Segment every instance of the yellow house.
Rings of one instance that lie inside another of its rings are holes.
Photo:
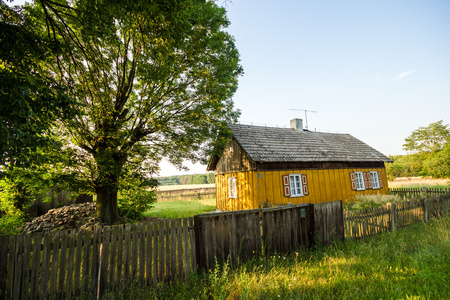
[[[303,129],[301,119],[292,119],[290,128],[280,128],[244,125],[228,125],[233,134],[231,140],[223,151],[221,156],[213,156],[209,163],[207,171],[215,171],[216,193],[216,202],[218,210],[238,210],[258,208],[261,203],[291,204],[308,203],[318,203],[339,200],[349,200],[361,194],[388,194],[388,189],[384,162],[392,162],[392,160],[361,141],[348,134],[314,132]]]

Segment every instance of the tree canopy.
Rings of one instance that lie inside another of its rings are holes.
[[[412,134],[405,139],[405,143],[403,146],[404,150],[409,151],[415,153],[431,153],[442,150],[445,144],[447,144],[450,136],[450,131],[448,125],[444,125],[442,120],[430,124],[426,127],[421,127],[418,129],[413,131]]]
[[[224,30],[229,24],[224,10],[212,1],[189,0],[127,1],[104,0],[92,1],[37,0],[34,4],[25,8],[33,21],[33,31],[45,36],[57,47],[44,70],[37,74],[50,74],[52,81],[64,87],[67,95],[76,100],[71,106],[75,110],[72,118],[60,122],[57,133],[67,139],[62,151],[69,151],[76,162],[72,166],[97,195],[97,213],[107,224],[118,221],[117,197],[120,181],[134,173],[153,174],[157,169],[157,165],[162,157],[181,167],[182,160],[205,161],[214,150],[224,144],[228,135],[225,123],[235,121],[240,113],[233,108],[232,96],[237,89],[238,77],[243,73],[239,61],[239,56],[232,37]]]
[[[32,164],[39,164],[50,159],[43,149],[56,141],[51,130],[57,120],[62,120],[70,118],[72,99],[66,95],[67,89],[53,78],[47,68],[49,59],[58,52],[57,45],[40,34],[28,13],[19,7],[9,7],[5,2],[1,0],[0,9],[0,68],[0,165],[10,168],[15,167],[28,167]]]
[[[405,139],[404,149],[410,152],[410,154],[391,157],[394,161],[394,163],[386,165],[388,175],[390,178],[401,177],[424,176],[431,176],[437,178],[450,177],[450,132],[449,125],[440,120],[425,127],[421,127],[413,131],[412,134]]]

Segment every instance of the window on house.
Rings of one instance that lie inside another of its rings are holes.
[[[296,197],[305,196],[309,194],[308,188],[307,179],[305,174],[288,174],[290,175],[286,175],[282,176],[283,185],[284,191],[284,196],[289,197]]]
[[[380,187],[379,183],[378,172],[376,171],[371,171],[370,174],[372,185],[373,189],[379,189]]]
[[[299,174],[293,174],[289,175],[290,182],[291,196],[294,197],[299,196],[303,196],[302,190],[301,175]]]
[[[228,182],[229,180],[229,198],[237,198],[237,182],[236,177],[229,177]]]
[[[352,172],[350,173],[351,185],[352,190],[362,190],[379,189],[383,188],[383,183],[381,173],[380,171],[370,171],[368,172]]]
[[[363,172],[354,172],[355,176],[356,186],[356,190],[365,190],[364,179]]]

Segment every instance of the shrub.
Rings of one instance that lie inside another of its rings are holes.
[[[19,211],[15,214],[6,214],[1,216],[0,219],[0,235],[12,235],[20,233],[20,229],[19,228],[25,223],[25,219],[23,215],[24,214]]]
[[[152,204],[157,201],[156,190],[157,182],[152,179],[147,179],[137,176],[121,182],[118,195],[118,202],[119,214],[123,217],[135,220],[139,220],[143,218],[143,213],[152,207]]]

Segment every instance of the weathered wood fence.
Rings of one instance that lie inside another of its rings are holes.
[[[98,227],[93,230],[74,230],[10,236],[0,236],[0,298],[11,299],[65,299],[86,295],[90,298],[101,298],[107,290],[116,291],[125,288],[132,282],[144,285],[153,285],[176,278],[185,277],[199,269],[209,270],[215,267],[216,262],[228,261],[232,264],[260,255],[285,254],[312,246],[315,241],[325,244],[346,238],[360,238],[442,215],[450,212],[450,194],[417,201],[389,205],[384,207],[357,211],[343,211],[341,201],[327,203],[290,205],[245,211],[210,213],[189,218],[150,223],[141,223],[130,225]]]
[[[0,236],[0,289],[6,292],[5,299],[65,299],[87,294],[91,298],[101,297],[105,291],[122,289],[132,282],[143,284],[153,284],[159,281],[165,281],[177,277],[187,277],[192,271],[196,271],[195,245],[193,237],[193,217],[156,223],[142,223],[130,225],[98,227],[93,230],[72,230],[12,236]]]
[[[312,246],[314,234],[324,238],[323,243],[329,242],[335,235],[343,239],[343,227],[338,224],[342,218],[341,201],[331,203],[291,205],[273,208],[199,215],[194,218],[179,219],[153,223],[141,223],[130,225],[98,227],[93,230],[72,230],[12,236],[0,236],[0,294],[0,298],[13,299],[64,299],[86,295],[90,298],[101,298],[107,290],[115,291],[123,288],[132,282],[148,286],[163,281],[169,281],[177,277],[188,277],[191,272],[196,272],[199,268],[207,270],[214,268],[216,262],[229,261],[233,264],[253,257],[262,253],[288,253],[302,247],[306,248]],[[315,234],[315,220],[321,223]],[[333,215],[340,210],[341,216],[337,218]]]
[[[450,194],[450,188],[433,188],[424,187],[420,188],[389,188],[389,193],[391,194],[398,195],[405,198],[412,199],[418,199],[424,197],[428,197],[436,195]]]
[[[345,238],[361,238],[394,229],[398,227],[404,227],[418,222],[425,221],[432,217],[437,217],[446,214],[450,212],[450,193],[445,195],[435,196],[428,198],[393,204],[388,204],[381,207],[364,209],[353,211],[343,211],[344,218]]]

